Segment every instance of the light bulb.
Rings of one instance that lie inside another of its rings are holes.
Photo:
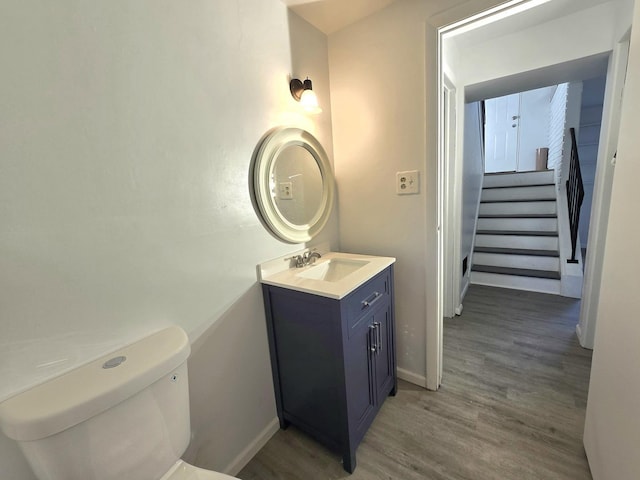
[[[318,100],[316,95],[314,91],[310,89],[305,89],[300,98],[300,103],[306,111],[316,114],[322,112],[322,110],[319,106]]]

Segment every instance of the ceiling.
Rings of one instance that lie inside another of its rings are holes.
[[[326,34],[329,34],[339,30],[351,24],[384,8],[398,0],[282,0],[290,9],[320,30]]]
[[[384,8],[399,0],[281,0],[293,11],[325,34],[330,34],[358,21]],[[485,27],[468,33],[455,40],[462,47],[493,37],[505,35],[533,25],[546,22],[558,17],[611,0],[552,0],[525,13],[513,16],[510,20],[494,23],[489,28]],[[451,3],[464,3],[464,1],[457,0]]]

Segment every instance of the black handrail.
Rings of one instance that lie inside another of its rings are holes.
[[[571,139],[572,143],[569,176],[566,183],[570,231],[572,246],[572,252],[571,259],[566,260],[569,263],[577,263],[576,254],[577,243],[580,212],[584,196],[584,189],[581,172],[576,139],[574,128],[570,128]]]

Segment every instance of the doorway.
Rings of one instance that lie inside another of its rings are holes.
[[[578,58],[559,64],[533,70],[514,73],[490,82],[467,85],[459,83],[455,85],[458,99],[457,112],[461,112],[461,106],[466,102],[478,100],[490,90],[506,94],[519,91],[508,89],[514,87],[516,82],[534,88],[561,82],[574,78],[577,72],[583,78],[590,78],[595,70],[607,72],[607,90],[605,102],[605,112],[612,112],[620,102],[616,100],[616,88],[620,87],[623,77],[619,68],[621,47],[617,45],[612,54],[608,52]],[[442,251],[439,251],[440,267],[445,273],[445,279],[450,265],[455,262],[456,256],[449,246],[456,245],[456,240],[446,225],[460,225],[460,210],[449,211],[448,206],[453,204],[451,197],[455,198],[456,183],[460,189],[461,178],[456,176],[451,184],[443,185],[438,195],[439,203],[439,210],[442,209],[443,228]],[[454,78],[461,78],[453,71],[445,72],[444,65],[456,65],[457,61],[444,61],[444,53],[443,43],[447,36],[460,29],[464,31],[472,31],[476,22],[485,25],[495,20],[486,20],[491,17],[497,17],[501,20],[507,17],[510,10],[518,13],[516,6],[529,2],[511,2],[502,8],[497,7],[489,11],[458,23],[438,30],[440,59],[439,70],[440,92],[443,92],[443,83],[445,73]],[[447,291],[448,285],[459,285],[460,274],[456,264],[449,270],[454,276],[453,282],[445,281],[442,285],[442,293],[440,300],[444,306],[444,311],[451,311],[451,305],[457,304],[457,298],[452,299],[451,290]],[[438,161],[439,177],[446,178],[449,171],[460,173],[460,169],[447,163],[444,145],[442,143]],[[604,158],[610,153],[614,126],[607,124],[603,129],[600,143],[609,145],[609,149],[600,150],[597,157]],[[437,339],[427,338],[427,351],[438,350],[438,358],[442,361],[441,336]],[[443,137],[444,125],[444,102],[441,103],[439,114],[440,139],[444,142],[451,142]],[[606,232],[606,223],[599,222],[593,223],[591,228]],[[460,138],[464,121],[458,118],[455,135]],[[429,373],[433,368],[427,358],[427,383],[433,385],[433,378],[429,383]],[[603,197],[596,192],[594,200],[595,210]],[[594,251],[605,246],[601,244],[594,247]],[[454,162],[460,164],[459,154]],[[443,319],[439,318],[438,321],[441,326]],[[594,182],[599,185],[599,177]],[[593,288],[590,293],[595,293]]]

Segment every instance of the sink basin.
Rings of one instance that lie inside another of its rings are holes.
[[[348,275],[358,270],[368,264],[368,261],[333,258],[318,264],[296,275],[298,277],[315,280],[319,280],[331,282],[338,282]]]
[[[326,249],[319,249],[323,256],[310,266],[302,268],[290,268],[291,256],[274,259],[259,265],[258,273],[261,283],[301,292],[309,293],[334,299],[341,299],[395,262],[395,258],[335,252],[328,251],[328,244]],[[295,254],[303,254],[302,250]]]

